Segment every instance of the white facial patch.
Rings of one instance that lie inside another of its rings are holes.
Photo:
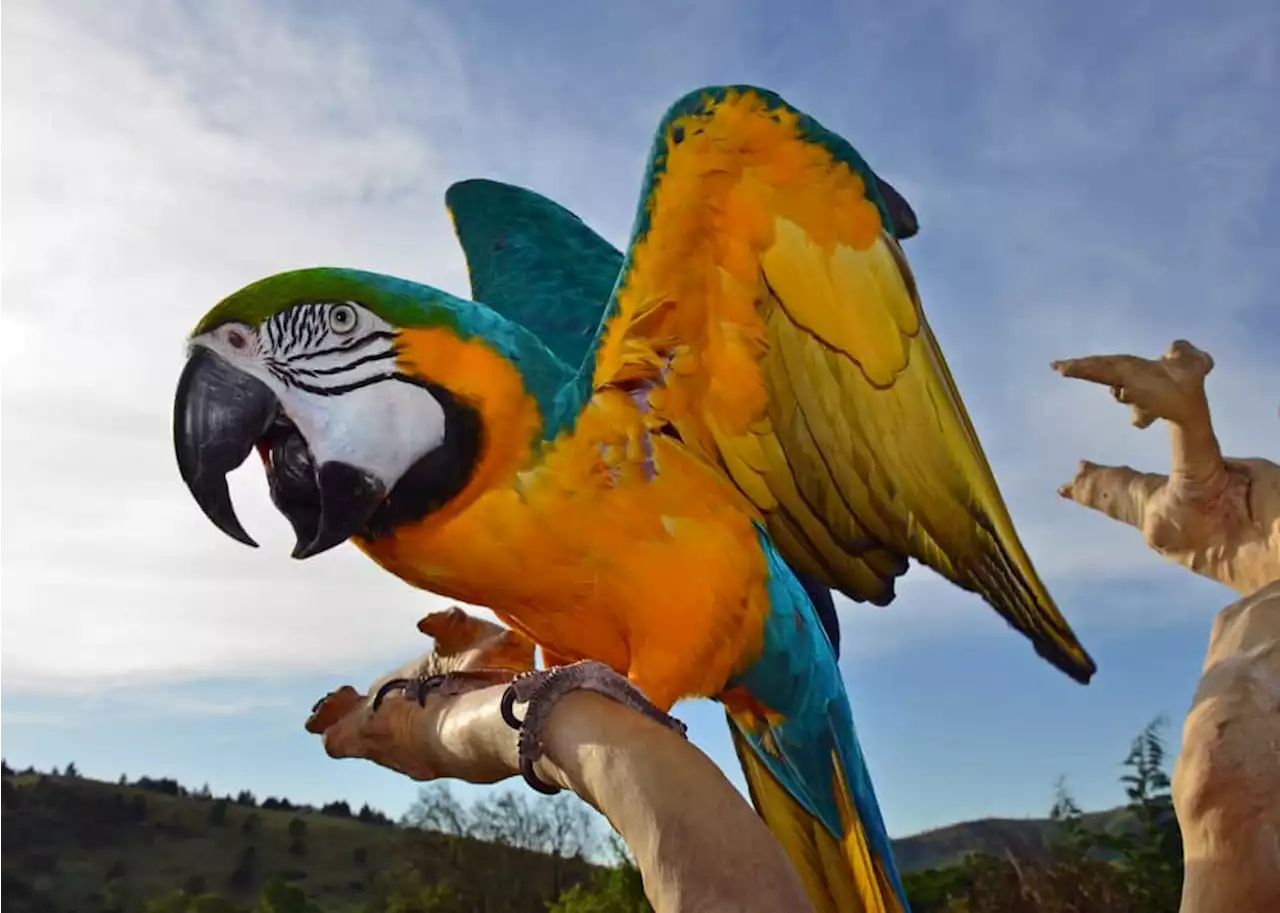
[[[390,490],[414,463],[445,442],[446,418],[442,405],[425,386],[404,379],[395,362],[395,329],[365,308],[350,302],[320,302],[297,305],[270,318],[258,331],[241,324],[226,324],[194,340],[269,386],[305,440],[318,467],[327,462],[344,462],[373,476]]]
[[[336,395],[319,395],[298,390],[276,391],[284,410],[308,443],[317,466],[333,461],[346,463],[373,475],[390,490],[406,471],[424,455],[440,446],[445,438],[445,414],[440,404],[425,387],[400,381],[386,380]]]

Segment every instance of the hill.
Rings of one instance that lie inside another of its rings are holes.
[[[260,804],[248,793],[222,798],[188,792],[172,780],[144,778],[134,784],[110,783],[76,776],[7,772],[3,779],[3,900],[10,913],[53,913],[90,909],[126,913],[141,910],[147,900],[181,888],[191,894],[215,892],[248,905],[272,877],[294,884],[325,911],[361,910],[412,880],[432,890],[442,889],[470,899],[464,908],[539,913],[564,890],[589,878],[596,868],[580,857],[581,844],[520,838],[521,820],[552,808],[549,800],[502,797],[480,817],[489,823],[487,832],[457,826],[458,806],[421,816],[424,823],[484,835],[485,840],[397,825],[367,807],[353,814],[344,802],[316,809],[271,798]],[[948,826],[896,841],[899,862],[907,872],[953,865],[970,853],[1043,859],[1057,823],[1046,820],[987,819]],[[1115,825],[1119,811],[1089,817],[1101,826]],[[560,824],[561,830],[581,825],[569,820]],[[508,844],[536,845],[542,852]]]
[[[358,910],[412,879],[426,886],[451,885],[460,893],[480,891],[485,909],[538,913],[567,887],[584,881],[595,868],[580,858],[561,858],[506,845],[401,827],[375,812],[356,817],[341,803],[316,809],[242,804],[253,798],[241,793],[241,801],[188,794],[171,780],[144,780],[142,785],[120,785],[79,777],[30,773],[3,776],[3,903],[8,913],[60,913],[73,910],[138,911],[148,900],[180,888],[194,895],[212,891],[248,905],[273,876],[296,885],[326,911]]]
[[[1023,860],[1047,860],[1052,842],[1061,831],[1061,824],[1049,819],[1026,819],[988,818],[949,825],[893,841],[896,857],[902,872],[914,872],[956,865],[973,853],[1002,858],[1011,856]],[[1131,831],[1135,823],[1126,808],[1116,808],[1111,810],[1086,814],[1082,820],[1089,829],[1106,833],[1121,833]]]

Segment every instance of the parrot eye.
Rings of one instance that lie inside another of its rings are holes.
[[[329,325],[332,332],[338,335],[345,335],[350,333],[357,327],[357,312],[352,305],[345,303],[339,303],[329,309]]]

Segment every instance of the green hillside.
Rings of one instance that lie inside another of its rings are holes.
[[[550,800],[521,791],[495,790],[474,806],[464,806],[441,784],[430,785],[401,825],[366,807],[354,812],[342,801],[315,810],[272,797],[259,802],[249,793],[220,798],[184,789],[170,778],[108,783],[65,773],[13,772],[5,765],[3,780],[3,901],[9,913],[239,913],[462,913],[644,913],[647,909],[637,874],[632,867],[602,868],[583,857],[598,858],[604,842],[582,802],[567,793]],[[895,847],[915,913],[1028,913],[1087,909],[1094,913],[1164,913],[1175,906],[1181,880],[1181,847],[1169,797],[1162,745],[1154,722],[1132,745],[1123,780],[1130,801],[1124,808],[1084,816],[1061,789],[1048,820],[988,819],[952,825],[896,841]]]
[[[248,905],[272,877],[294,884],[326,911],[358,910],[380,895],[402,891],[406,881],[453,886],[459,895],[476,894],[482,909],[539,912],[565,889],[586,879],[595,868],[579,858],[559,858],[506,845],[400,827],[375,812],[353,817],[344,804],[327,807],[328,813],[308,809],[253,806],[181,792],[169,779],[124,786],[85,778],[22,773],[3,777],[3,902],[8,913],[85,910],[140,911],[147,900],[180,888],[194,895],[211,891]]]

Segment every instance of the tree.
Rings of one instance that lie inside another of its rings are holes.
[[[236,804],[245,806],[256,807],[257,803],[255,795],[249,790],[240,790],[235,799]]]
[[[146,821],[148,816],[148,811],[146,797],[140,794],[134,794],[130,800],[129,819],[135,823],[141,823]]]
[[[420,789],[418,800],[404,817],[403,823],[407,826],[507,845],[564,858],[585,855],[596,849],[599,842],[598,832],[587,806],[577,796],[565,793],[549,799],[532,797],[505,790],[476,801],[469,808],[460,802],[446,783],[434,783]]]
[[[129,908],[128,894],[125,888],[125,883],[121,877],[109,877],[103,887],[101,894],[101,901],[102,913],[122,913]]]
[[[262,887],[256,913],[323,913],[314,903],[308,902],[303,891],[277,877],[273,877]]]
[[[242,848],[234,868],[228,877],[228,886],[234,890],[241,891],[246,890],[252,886],[255,880],[257,867],[257,856],[256,847],[251,844]]]
[[[229,899],[216,895],[203,892],[196,894],[181,890],[166,893],[147,902],[143,907],[144,913],[244,913],[241,908]]]
[[[187,877],[184,884],[183,891],[190,895],[199,895],[205,893],[207,889],[207,879],[205,875],[201,873],[193,873]]]
[[[208,824],[213,827],[225,827],[229,805],[226,799],[220,799],[215,801],[210,805],[208,817]]]
[[[547,907],[547,913],[653,913],[644,891],[641,873],[627,852],[624,844],[615,836],[609,841],[615,861],[615,865],[595,871],[586,883],[575,885],[560,893],[559,897]]]
[[[1128,799],[1123,829],[1116,833],[1089,828],[1079,807],[1059,779],[1050,817],[1056,824],[1046,861],[971,855],[959,865],[903,876],[915,913],[1075,913],[1154,913],[1178,909],[1183,874],[1180,837],[1172,811],[1164,747],[1159,732],[1164,720],[1157,718],[1132,742],[1122,779]]]
[[[362,822],[381,825],[392,825],[391,820],[382,812],[374,809],[365,802],[360,809],[356,817]]]
[[[307,831],[307,825],[305,821],[300,818],[295,816],[290,821],[288,827],[288,833],[290,838],[289,851],[291,854],[300,856],[305,854],[305,839]]]
[[[79,771],[73,761],[66,766],[64,773],[64,776],[68,778],[79,778]]]
[[[1133,741],[1123,765],[1129,770],[1121,779],[1129,799],[1128,808],[1139,826],[1136,834],[1119,836],[1103,835],[1103,845],[1119,854],[1122,867],[1128,870],[1135,884],[1135,913],[1156,913],[1177,908],[1181,893],[1183,862],[1181,836],[1173,810],[1170,779],[1165,770],[1166,751],[1161,732],[1167,721],[1161,716],[1151,721]]]
[[[345,801],[339,800],[325,804],[320,808],[320,813],[328,816],[348,818],[353,816],[349,804]]]

